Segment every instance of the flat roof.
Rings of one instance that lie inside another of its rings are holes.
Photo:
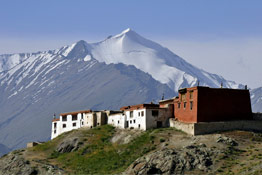
[[[169,99],[160,100],[159,103],[172,101],[176,98],[174,97]]]
[[[137,104],[139,105],[125,106],[120,108],[120,110],[124,111],[127,110],[144,109],[142,108],[159,108],[159,104]]]
[[[91,110],[80,110],[82,111],[78,111],[63,113],[61,113],[60,116],[70,115],[74,115],[80,113],[89,113],[93,111]]]
[[[214,88],[206,86],[193,86],[195,87],[182,88],[178,90],[179,93],[183,93],[187,92],[187,90],[202,89],[206,89],[217,90],[221,90],[236,91],[246,91],[244,90],[250,91],[247,89],[236,89],[223,87],[221,88]]]
[[[61,120],[58,118],[57,119],[53,119],[52,122],[59,121]]]

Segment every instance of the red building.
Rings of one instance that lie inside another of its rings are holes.
[[[179,96],[174,99],[174,112],[175,118],[179,121],[188,123],[207,122],[219,121],[240,120],[248,120],[252,119],[252,114],[249,90],[243,89],[214,88],[204,87],[197,86],[197,87],[188,88],[180,89],[179,92]]]

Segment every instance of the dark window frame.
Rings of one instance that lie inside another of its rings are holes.
[[[76,121],[78,118],[77,113],[76,115],[72,115],[72,121]]]
[[[133,116],[133,111],[130,111],[130,118],[134,117]]]
[[[62,121],[67,121],[67,116],[65,115],[66,116],[62,116]]]
[[[157,117],[159,115],[159,111],[157,110],[152,110],[152,116]]]

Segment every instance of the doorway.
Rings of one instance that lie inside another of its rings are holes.
[[[162,126],[162,121],[157,121],[157,128],[161,128]]]

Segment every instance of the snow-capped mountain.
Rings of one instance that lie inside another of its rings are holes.
[[[252,111],[255,112],[262,112],[262,87],[261,87],[251,90],[250,95],[251,95]]]
[[[225,87],[236,88],[243,87],[238,84],[232,81],[226,81],[223,77],[203,71],[192,65],[187,62],[169,50],[154,42],[144,38],[135,32],[130,29],[127,29],[120,34],[110,37],[103,41],[98,43],[90,44],[89,49],[93,57],[102,62],[109,63],[118,63],[120,62],[129,65],[133,65],[139,69],[152,75],[154,78],[162,83],[168,84],[170,88],[174,89],[176,92],[180,87],[185,87],[197,85],[197,81],[200,81],[201,85],[205,85],[213,87],[219,87],[222,82]]]
[[[224,87],[233,88],[243,88],[243,86],[232,81],[225,80],[223,77],[218,75],[209,73],[190,64],[169,50],[154,42],[144,38],[130,29],[128,29],[117,35],[109,37],[103,41],[91,44],[84,41],[80,41],[69,46],[66,46],[60,49],[50,52],[31,54],[24,54],[4,55],[0,56],[0,70],[7,70],[22,62],[24,60],[45,54],[49,55],[55,54],[59,54],[64,57],[66,57],[81,50],[81,56],[88,60],[93,58],[101,62],[105,62],[106,64],[115,63],[122,63],[128,65],[133,65],[137,68],[151,75],[155,79],[167,85],[175,91],[182,87],[187,87],[196,85],[199,81],[201,85],[204,85],[212,87],[219,87],[222,82]]]
[[[118,109],[122,106],[136,104],[160,99],[164,92],[166,97],[173,97],[179,88],[183,87],[194,86],[199,80],[201,85],[205,85],[213,87],[219,87],[221,82],[223,82],[224,87],[237,88],[242,88],[243,86],[232,81],[227,81],[223,77],[209,73],[190,64],[167,49],[156,43],[142,37],[132,30],[128,29],[117,35],[108,38],[103,41],[96,43],[88,43],[84,41],[80,41],[69,46],[65,46],[59,49],[48,51],[34,53],[20,54],[12,54],[0,55],[0,142],[12,149],[25,146],[25,143],[34,140],[47,140],[50,136],[52,114],[57,113],[91,108],[94,109]]]

